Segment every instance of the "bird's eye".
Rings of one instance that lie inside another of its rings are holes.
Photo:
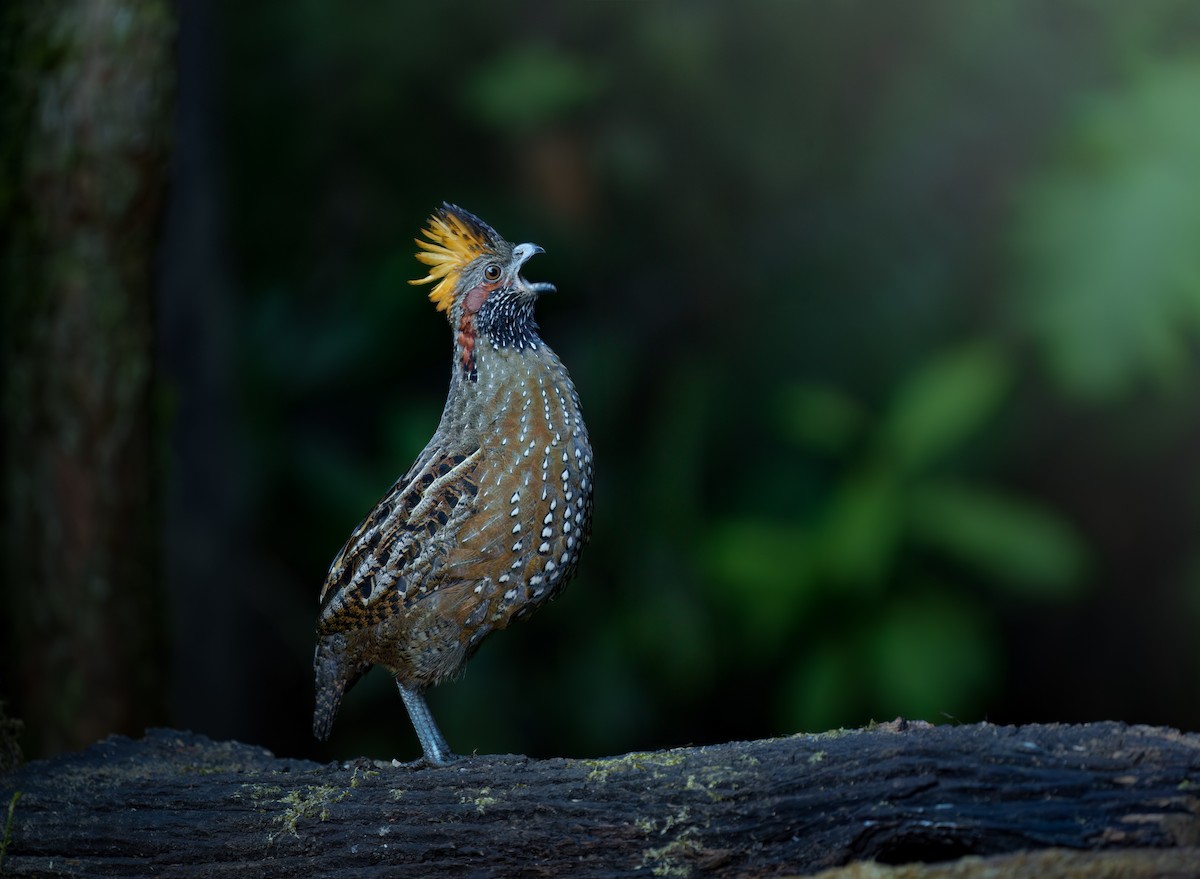
[[[496,281],[501,277],[502,271],[499,265],[495,264],[488,264],[484,271],[484,276],[486,280],[492,282]]]

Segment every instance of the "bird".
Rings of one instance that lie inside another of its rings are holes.
[[[314,663],[316,695],[312,730],[318,740],[327,740],[344,694],[375,664],[391,671],[419,741],[424,765],[444,766],[456,759],[425,701],[427,689],[456,676],[488,635],[529,614],[559,594],[573,576],[590,535],[593,497],[593,454],[575,386],[561,360],[539,336],[534,303],[557,288],[551,283],[526,281],[521,269],[544,248],[531,243],[511,244],[476,215],[447,202],[429,216],[416,257],[429,271],[409,284],[432,284],[428,299],[449,321],[453,345],[450,385],[439,425],[414,463],[355,528],[331,564],[321,592]]]

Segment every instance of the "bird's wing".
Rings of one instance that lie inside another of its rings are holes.
[[[423,456],[406,476],[397,482],[357,527],[332,563],[320,596],[320,629],[325,632],[340,631],[378,621],[388,608],[412,602],[425,593],[427,572],[452,544],[458,525],[469,513],[480,488],[476,473],[483,455],[481,448],[470,452],[444,453]]]

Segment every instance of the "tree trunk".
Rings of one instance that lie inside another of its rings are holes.
[[[113,730],[137,730],[162,715],[162,649],[155,507],[156,472],[151,409],[153,257],[165,184],[174,23],[167,0],[30,0],[6,3],[0,15],[5,62],[1,112],[5,113],[0,192],[5,297],[3,395],[5,434],[3,469],[4,551],[0,695],[14,700],[13,713],[25,719],[34,754],[77,748]]]
[[[620,876],[783,877],[871,858],[882,863],[935,862],[1037,849],[987,876],[1062,876],[1068,863],[1082,875],[1181,876],[1200,870],[1200,736],[1118,724],[1008,728],[985,725],[933,728],[896,722],[871,729],[587,760],[473,756],[444,768],[419,768],[365,761],[326,765],[276,758],[262,749],[161,729],[139,742],[114,737],[81,753],[27,766],[0,778],[0,816],[18,791],[3,869],[14,875],[63,876],[297,877]],[[973,861],[958,861],[956,876],[971,875]]]

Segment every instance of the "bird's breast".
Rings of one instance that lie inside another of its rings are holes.
[[[490,628],[501,628],[555,595],[572,575],[590,531],[593,468],[592,451],[575,390],[565,369],[548,348],[537,357],[514,353],[506,358],[480,357],[477,391],[481,396],[492,398],[479,406],[488,415],[474,425],[482,453],[476,514],[465,523],[441,573],[469,585],[475,597],[468,613]]]

